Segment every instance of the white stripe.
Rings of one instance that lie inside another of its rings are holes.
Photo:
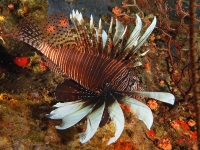
[[[134,113],[134,114],[138,119],[143,121],[146,125],[148,129],[150,129],[153,123],[153,117],[152,112],[149,107],[139,101],[129,97],[124,97],[122,100],[122,102],[124,105],[129,107]]]
[[[115,100],[113,104],[112,105],[108,107],[108,111],[112,121],[113,121],[115,128],[116,131],[114,137],[110,138],[108,144],[109,145],[113,143],[119,138],[123,131],[124,127],[124,116],[122,111],[121,108],[116,100]]]

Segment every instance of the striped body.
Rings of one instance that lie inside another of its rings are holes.
[[[127,56],[127,54],[120,49],[120,39],[118,39],[118,43],[115,43],[115,46],[109,46],[114,44],[111,39],[111,37],[108,37],[107,43],[103,45],[102,29],[101,28],[95,31],[95,29],[91,29],[91,37],[88,36],[89,34],[87,27],[83,24],[81,25],[77,23],[77,20],[74,20],[74,23],[76,31],[75,33],[70,29],[67,17],[62,14],[57,14],[48,18],[48,19],[42,30],[37,27],[34,22],[30,20],[23,22],[19,27],[19,31],[13,34],[14,37],[23,41],[31,45],[42,52],[46,61],[46,64],[50,67],[52,71],[57,72],[68,78],[73,80],[85,88],[98,94],[104,93],[104,88],[116,91],[125,92],[131,92],[131,90],[143,90],[142,86],[138,83],[137,77],[132,76],[131,72],[127,69],[129,58],[119,60],[123,55]],[[137,82],[135,87],[133,88],[134,82]],[[77,38],[73,37],[77,34]]]
[[[121,91],[125,91],[130,92],[130,74],[126,67],[124,63],[104,55],[96,55],[85,53],[80,52],[76,50],[76,46],[64,49],[63,48],[57,49],[51,49],[51,56],[48,56],[48,50],[47,46],[44,48],[42,48],[41,52],[49,58],[56,66],[62,70],[62,74],[67,77],[74,80],[78,83],[80,84],[87,89],[95,92],[99,94],[103,91],[103,89],[106,85],[106,84],[110,86],[112,88],[109,90]]]

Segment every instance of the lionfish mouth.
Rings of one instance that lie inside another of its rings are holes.
[[[115,142],[119,138],[123,131],[125,122],[124,121],[124,116],[120,104],[122,104],[129,108],[135,115],[138,119],[144,122],[148,129],[152,126],[153,120],[153,116],[150,108],[141,102],[135,99],[137,97],[150,97],[170,104],[174,104],[175,97],[172,94],[163,92],[145,92],[142,87],[137,76],[133,75],[131,69],[141,64],[137,59],[132,60],[132,57],[146,40],[154,29],[156,24],[156,16],[150,25],[140,38],[140,32],[142,28],[142,22],[139,16],[136,14],[136,26],[125,44],[124,36],[128,27],[124,27],[122,23],[116,20],[116,26],[115,33],[112,33],[113,19],[111,19],[110,27],[107,34],[102,28],[101,19],[99,22],[99,27],[94,27],[92,15],[90,21],[90,28],[88,29],[81,13],[73,11],[70,17],[74,25],[74,30],[71,30],[67,17],[63,14],[58,14],[50,16],[42,29],[41,29],[30,19],[23,21],[19,26],[17,32],[2,35],[2,37],[12,37],[25,42],[34,47],[43,53],[46,63],[52,71],[62,74],[66,79],[63,83],[59,84],[56,89],[56,99],[60,102],[55,105],[56,109],[46,116],[52,119],[62,119],[62,124],[55,127],[62,130],[66,129],[74,125],[84,118],[87,118],[87,126],[85,131],[79,134],[80,142],[84,143],[88,141],[93,137],[99,126],[104,126],[110,119],[115,127],[115,135],[108,141],[108,145]]]

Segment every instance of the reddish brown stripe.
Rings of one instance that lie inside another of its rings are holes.
[[[48,49],[46,50],[42,50],[43,53],[48,57],[49,57],[52,62],[58,65],[58,66],[62,71],[63,69],[63,73],[68,75],[68,77],[78,82],[78,83],[91,90],[96,90],[100,92],[105,83],[108,82],[114,86],[113,88],[121,91],[125,89],[127,89],[128,84],[128,80],[125,80],[128,75],[128,71],[123,63],[103,55],[92,55],[87,53],[83,53],[75,49],[77,47],[70,47],[67,49],[59,49],[51,48],[47,46],[43,47]]]
[[[92,43],[91,45],[87,30],[84,25],[79,25],[76,23],[78,37],[76,43],[77,41],[77,46],[71,45],[67,42],[65,43],[69,45],[62,48],[62,43],[52,47],[52,41],[51,44],[48,43],[41,38],[41,32],[34,25],[28,24],[22,24],[25,28],[20,31],[17,36],[26,42],[32,45],[37,45],[36,48],[42,52],[47,58],[49,66],[55,71],[59,73],[61,69],[64,75],[66,75],[70,78],[76,81],[84,87],[92,91],[96,91],[100,92],[107,82],[112,86],[113,90],[117,90],[121,91],[125,90],[129,88],[130,77],[125,63],[117,60],[114,57],[106,56],[103,54],[101,33],[97,42],[96,36],[96,32],[93,30],[92,37]],[[64,35],[65,36],[65,40],[68,41],[68,36],[73,39],[71,32],[68,25],[62,30],[56,30],[56,37],[60,38]],[[56,25],[56,29],[60,29],[58,22],[67,18],[60,15],[54,23],[54,17],[50,19],[50,23],[52,22]],[[119,42],[116,47],[112,49],[113,56],[116,56],[121,45]],[[57,41],[56,44],[61,42],[54,38],[53,41]],[[110,48],[107,44],[107,49],[104,50],[106,51]],[[66,36],[64,34],[63,31],[67,31]],[[49,35],[47,39],[52,40]],[[49,28],[45,31],[48,32]],[[35,34],[31,33],[35,31]],[[51,34],[54,33],[52,30]],[[40,45],[37,44],[40,43]]]

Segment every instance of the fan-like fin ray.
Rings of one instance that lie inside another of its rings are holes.
[[[102,35],[103,48],[104,50],[108,36],[106,32],[103,30]]]
[[[124,49],[121,52],[121,53],[118,58],[120,60],[127,60],[131,58],[132,54],[136,53],[137,51],[146,40],[149,36],[155,27],[156,23],[156,17],[154,17],[154,19],[151,24],[147,29],[141,38],[139,38],[140,36],[140,32],[142,28],[142,22],[140,17],[136,14],[136,26],[130,36],[126,44]]]
[[[136,52],[146,40],[149,36],[155,27],[156,26],[156,22],[157,20],[155,16],[154,17],[154,18],[151,24],[147,29],[143,35],[139,40],[136,46],[133,50],[133,53],[137,53]]]
[[[112,30],[113,22],[113,18],[111,18],[110,26],[108,32],[107,38],[104,49],[104,54],[110,56],[110,54],[112,50],[113,46],[112,35]]]
[[[138,61],[137,61],[133,63],[133,68],[136,67],[143,65],[142,64],[142,62]]]
[[[139,101],[129,97],[125,97],[122,99],[122,103],[130,108],[134,113],[138,119],[143,121],[149,130],[151,128],[153,121],[153,117],[152,112],[148,106],[144,104]]]
[[[66,79],[63,83],[59,84],[58,85],[56,88],[56,99],[60,101],[71,101],[80,99],[85,100],[94,98],[98,96],[95,92],[90,91],[83,87],[79,84],[72,80],[68,79]]]
[[[137,42],[139,38],[140,33],[142,26],[142,22],[140,17],[136,14],[136,26],[132,32],[126,44],[126,49],[125,47],[124,51],[131,50],[133,46],[136,46],[137,44]]]
[[[14,33],[2,35],[2,37],[14,37],[14,38],[24,42],[38,49],[39,45],[44,42],[43,39],[43,34],[39,28],[31,18],[27,18],[21,22],[20,23],[17,27],[17,31],[14,31]]]
[[[139,55],[140,56],[144,56],[150,51],[148,50]]]
[[[103,30],[102,29],[102,22],[100,18],[99,22],[99,26],[97,30],[96,28],[97,35],[98,47],[98,52],[101,53],[103,52],[103,47],[102,34]]]
[[[134,94],[141,96],[153,98],[160,101],[171,104],[173,105],[175,100],[175,98],[173,94],[164,92],[148,92],[134,91]]]
[[[77,111],[66,116],[62,118],[62,124],[60,126],[56,126],[56,128],[61,130],[66,129],[72,126],[78,122],[90,112],[91,112],[91,111],[94,106],[95,105],[90,105],[86,106],[81,109],[80,109]]]
[[[97,43],[97,33],[95,32],[97,32],[95,27],[94,26],[93,16],[91,14],[90,21],[90,25],[91,39],[90,39],[92,43],[93,50],[92,51],[93,53],[97,53],[98,51],[97,46],[98,48]]]
[[[92,44],[90,40],[87,28],[85,25],[84,20],[82,14],[77,11],[74,11],[73,9],[72,14],[70,14],[70,17],[73,23],[76,30],[77,36],[78,45],[77,49],[80,51],[85,53],[85,52],[89,53],[91,52],[90,49],[92,45]]]
[[[93,136],[97,130],[99,126],[102,116],[105,106],[105,102],[103,100],[103,104],[97,109],[91,112],[87,117],[87,126],[86,131],[79,134],[81,144],[82,143],[84,143],[90,140]]]
[[[124,127],[124,116],[120,106],[116,100],[108,107],[108,109],[112,122],[114,123],[115,129],[116,130],[115,133],[114,137],[110,138],[108,144],[109,146],[112,142],[113,143],[119,138],[123,131]]]
[[[126,26],[122,34],[120,35],[121,37],[120,36],[116,44],[116,45],[113,46],[112,52],[112,56],[114,57],[118,56],[117,57],[118,60],[120,60],[120,57],[118,57],[119,56],[121,52],[123,47],[122,47],[124,35],[125,35],[127,28],[127,26]]]
[[[122,23],[116,19],[116,29],[113,39],[113,45],[116,46],[120,39],[124,36],[125,32],[125,29]]]
[[[52,113],[45,115],[48,117],[52,119],[61,119],[68,115],[73,113],[81,109],[82,107],[83,109],[83,107],[86,102],[81,100],[77,101],[69,102],[62,103],[58,103],[55,105],[53,106],[58,108],[52,111],[50,112]]]

